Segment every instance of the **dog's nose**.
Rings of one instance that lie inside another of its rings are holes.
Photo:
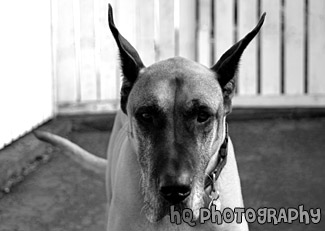
[[[185,173],[182,173],[179,177],[168,175],[163,176],[165,177],[160,178],[159,189],[159,191],[162,197],[172,204],[177,204],[181,202],[189,196],[191,192],[191,185],[192,181],[189,174]]]
[[[170,186],[162,186],[160,189],[160,193],[169,203],[173,204],[177,204],[181,202],[185,199],[190,195],[191,187],[188,185],[174,185]]]

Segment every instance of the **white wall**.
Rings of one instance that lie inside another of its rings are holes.
[[[8,1],[0,1],[0,106],[0,148],[12,140],[17,138],[49,118],[53,115],[53,92],[51,38],[51,0],[22,0]]]

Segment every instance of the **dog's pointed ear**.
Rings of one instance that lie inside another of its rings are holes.
[[[223,91],[226,109],[226,113],[229,113],[231,110],[231,99],[233,95],[235,87],[235,77],[240,59],[241,56],[247,46],[258,33],[264,22],[265,17],[266,13],[264,13],[260,19],[256,27],[242,39],[235,44],[228,50],[223,54],[219,60],[211,69],[217,73],[218,80],[221,87]]]
[[[113,15],[113,11],[111,6],[109,3],[108,8],[108,21],[110,29],[117,44],[119,50],[121,62],[121,68],[124,76],[121,89],[121,107],[122,111],[126,114],[126,107],[128,96],[130,92],[132,87],[138,76],[139,72],[144,66],[138,53],[134,47],[120,34],[114,23]]]

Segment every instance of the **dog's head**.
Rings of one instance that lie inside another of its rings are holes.
[[[131,45],[119,32],[114,24],[112,10],[109,5],[109,25],[120,52],[122,71],[124,76],[121,91],[121,109],[129,118],[129,137],[132,141],[141,168],[142,180],[141,184],[145,200],[144,210],[147,217],[151,222],[157,221],[166,215],[169,210],[170,205],[175,205],[179,209],[188,208],[192,209],[195,218],[198,218],[199,209],[204,206],[206,194],[204,188],[204,183],[207,173],[211,172],[217,158],[218,152],[224,138],[224,118],[231,110],[231,99],[234,92],[235,84],[234,78],[240,58],[245,48],[256,35],[262,26],[265,15],[263,15],[257,26],[247,35],[228,50],[213,67],[209,68],[192,61],[178,57],[158,62],[148,67],[144,66],[137,51]]]

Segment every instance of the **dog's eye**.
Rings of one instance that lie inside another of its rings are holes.
[[[139,119],[143,122],[149,123],[153,121],[153,116],[151,114],[147,113],[142,113],[139,115]]]
[[[199,123],[203,123],[209,120],[210,116],[211,117],[209,113],[201,111],[201,112],[198,113],[197,118],[197,122]]]

